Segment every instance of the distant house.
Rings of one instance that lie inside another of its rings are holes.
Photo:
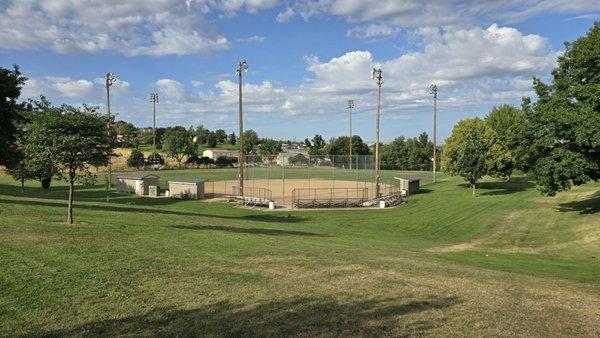
[[[210,158],[215,160],[220,157],[232,157],[232,151],[224,149],[218,149],[212,148],[214,149],[207,149],[203,151],[203,156],[206,157]]]

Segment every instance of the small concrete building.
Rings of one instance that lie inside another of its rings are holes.
[[[116,177],[117,181],[117,191],[123,193],[127,193],[139,195],[149,195],[149,186],[158,186],[159,182],[159,176],[154,174],[138,174],[132,173],[130,174],[123,174]]]
[[[202,179],[196,180],[178,179],[176,180],[170,180],[168,183],[169,191],[169,195],[174,197],[194,199],[204,199],[204,182],[207,181]]]
[[[401,190],[405,190],[408,196],[416,193],[420,190],[420,178],[411,178],[395,177],[395,179],[399,181],[399,185]]]
[[[232,157],[232,151],[224,149],[219,149],[214,148],[210,149],[207,149],[203,151],[203,156],[215,160],[220,157],[226,156],[227,157]]]

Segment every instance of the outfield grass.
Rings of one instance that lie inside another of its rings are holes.
[[[411,197],[407,203],[393,209],[379,210],[269,212],[239,209],[229,204],[147,198],[115,194],[108,204],[102,186],[76,191],[75,225],[65,225],[67,187],[56,182],[48,192],[29,181],[24,190],[7,176],[0,179],[0,336],[31,335],[131,335],[279,336],[284,335],[396,335],[419,334],[442,335],[600,335],[600,184],[589,184],[553,198],[540,196],[531,182],[522,176],[507,183],[488,179],[480,185],[477,198],[471,198],[469,189],[460,179],[443,177],[441,182],[426,185],[422,193]],[[199,177],[221,180],[236,170],[160,171],[161,177]]]

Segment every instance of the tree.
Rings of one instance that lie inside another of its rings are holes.
[[[322,136],[318,134],[316,134],[310,143],[309,148],[309,155],[323,155],[324,153],[324,148],[326,144]]]
[[[144,156],[142,152],[138,149],[133,149],[130,155],[127,160],[127,165],[130,167],[135,168],[139,170],[140,168],[144,166],[145,162]]]
[[[226,138],[227,140],[227,135],[225,131],[226,130],[220,129],[216,129],[214,133],[216,137],[218,143],[225,143]]]
[[[527,116],[530,125],[529,136],[532,141],[530,148],[533,175],[542,193],[554,196],[557,192],[570,189],[571,185],[581,185],[591,180],[600,181],[600,98],[598,94],[600,89],[600,23],[595,23],[586,36],[581,37],[574,42],[565,44],[566,52],[558,58],[558,66],[552,72],[553,79],[551,84],[544,84],[538,79],[534,79],[534,88],[538,98]]]
[[[327,154],[334,161],[334,165],[349,165],[349,136],[342,136],[332,140],[328,145],[324,147],[323,152]],[[368,145],[364,143],[361,137],[357,135],[353,135],[352,140],[352,152],[353,156],[360,155],[368,155],[370,151]],[[356,165],[359,162],[354,161]]]
[[[272,162],[279,154],[282,150],[281,143],[278,141],[271,139],[267,139],[267,140],[260,144],[259,147],[259,154],[264,157],[266,157],[269,162]]]
[[[69,185],[68,209],[67,214],[67,223],[73,224],[73,216],[74,184],[77,180],[85,184],[95,180],[95,176],[89,170],[90,166],[98,167],[108,164],[108,159],[112,155],[114,146],[114,135],[109,132],[107,118],[96,113],[96,108],[85,106],[81,109],[63,104],[60,108],[50,109],[42,114],[36,115],[28,133],[26,146],[28,154],[36,161],[50,163],[56,168],[57,175],[60,179],[65,175]]]
[[[244,149],[243,147],[244,153],[245,154],[250,154],[259,141],[258,134],[253,130],[252,129],[244,131],[243,135]]]
[[[115,130],[118,135],[123,135],[124,141],[127,144],[132,144],[135,138],[137,132],[137,128],[132,124],[127,122],[121,121],[117,121],[114,126]]]
[[[498,169],[499,174],[509,180],[515,167],[525,171],[528,168],[526,155],[518,157],[519,154],[525,154],[522,148],[530,146],[524,140],[524,134],[526,123],[525,115],[523,111],[511,105],[506,104],[498,107],[494,107],[488,114],[485,119],[489,126],[496,131],[503,146],[510,151],[514,160],[503,164]]]
[[[18,66],[14,65],[12,70],[0,67],[0,165],[8,166],[12,164],[18,164],[20,156],[18,147],[16,146],[17,135],[20,131],[19,124],[25,121],[21,112],[24,107],[24,103],[17,103],[23,85],[27,79],[21,75]]]
[[[207,140],[207,146],[210,148],[214,148],[217,146],[218,140],[216,135],[214,132],[210,132],[208,137]]]
[[[210,133],[210,130],[206,129],[203,125],[198,125],[196,128],[195,134],[196,138],[196,142],[200,144],[204,144],[207,143],[208,137]]]
[[[460,175],[471,185],[473,197],[475,196],[476,182],[485,175],[494,171],[498,162],[502,162],[508,153],[499,142],[496,132],[484,121],[478,118],[460,120],[453,128],[451,136],[447,139],[444,147],[443,160],[443,166],[446,171],[453,175]]]
[[[228,137],[228,141],[231,145],[235,145],[237,140],[236,134],[232,132]]]
[[[202,158],[201,156],[198,162],[199,165],[204,165],[207,169],[210,165],[214,164],[214,160],[211,158],[204,156]]]
[[[175,126],[177,127],[168,128],[164,135],[163,146],[166,155],[174,159],[178,162],[178,167],[181,167],[181,162],[184,156],[192,154],[195,151],[193,141],[191,136],[185,128],[179,126]]]

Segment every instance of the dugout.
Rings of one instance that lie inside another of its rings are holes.
[[[159,182],[159,176],[154,174],[137,174],[133,173],[131,174],[126,174],[120,175],[116,177],[117,183],[116,187],[118,192],[125,193],[140,195],[144,196],[149,194],[149,186],[158,186]]]
[[[182,198],[195,199],[204,199],[204,183],[206,180],[201,179],[197,180],[177,179],[168,182],[169,192],[170,196]]]
[[[399,181],[399,185],[400,189],[406,191],[407,195],[409,195],[416,194],[420,189],[420,178],[410,178],[398,177],[394,177],[395,179]]]

